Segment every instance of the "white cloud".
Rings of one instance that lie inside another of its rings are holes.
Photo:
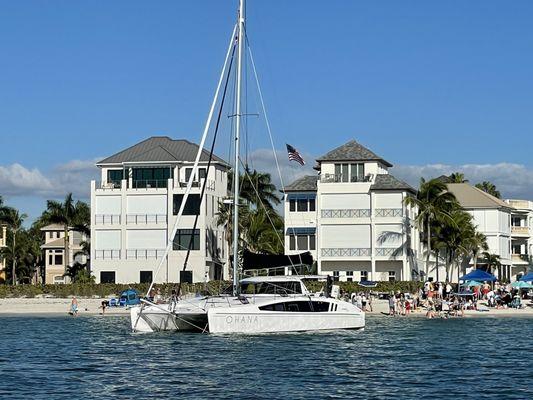
[[[42,172],[36,168],[31,169],[17,163],[5,166],[0,166],[0,195],[7,197],[25,197],[60,198],[64,197],[67,193],[72,192],[75,198],[88,200],[90,193],[90,180],[97,178],[98,171],[95,165],[96,159],[92,160],[73,160],[66,163],[58,165],[48,172]]]
[[[498,163],[496,164],[470,164],[458,165],[440,164],[418,165],[402,165],[396,166],[391,169],[392,174],[417,188],[419,184],[420,177],[429,178],[437,177],[444,174],[447,175],[454,172],[462,172],[472,185],[484,181],[489,181],[493,183],[501,193],[504,198],[514,198],[533,199],[533,169],[526,167],[525,165],[512,163]]]

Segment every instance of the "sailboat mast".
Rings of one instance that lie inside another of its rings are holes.
[[[241,89],[242,67],[242,58],[244,31],[244,0],[240,0],[238,16],[237,68],[236,85],[236,113],[235,136],[235,146],[234,173],[233,180],[234,184],[233,203],[234,207],[233,220],[233,294],[238,295],[238,284],[239,280],[238,273],[238,250],[239,228],[239,160],[241,117]]]

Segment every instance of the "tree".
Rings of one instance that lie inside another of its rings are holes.
[[[487,272],[492,273],[494,267],[494,269],[498,269],[502,265],[500,260],[500,256],[491,253],[487,251],[486,251],[482,253],[483,257],[483,263],[487,265]]]
[[[427,247],[425,271],[426,275],[429,271],[429,263],[431,252],[431,228],[434,221],[440,221],[444,220],[451,210],[458,207],[457,201],[454,195],[448,191],[445,183],[438,179],[432,179],[428,181],[421,177],[419,190],[416,197],[410,196],[405,199],[405,204],[417,209],[418,214],[415,219],[416,224],[424,235],[424,239]]]
[[[2,206],[0,209],[0,222],[6,223],[11,233],[11,240],[10,247],[11,253],[12,275],[12,282],[14,286],[17,282],[16,277],[16,270],[17,260],[20,256],[20,252],[18,252],[17,243],[17,234],[22,228],[23,221],[27,218],[27,214],[20,214],[19,211],[11,207]]]
[[[480,232],[475,231],[473,234],[466,238],[466,247],[471,251],[474,267],[474,269],[477,269],[477,264],[478,256],[480,251],[487,251],[488,249],[487,239],[485,235]]]
[[[494,184],[488,181],[484,181],[476,184],[475,187],[495,197],[500,199],[501,197],[501,193],[499,192]]]
[[[54,200],[47,200],[47,208],[41,218],[43,222],[50,224],[54,223],[62,225],[64,229],[64,251],[65,262],[68,267],[69,253],[69,228],[86,234],[90,234],[90,208],[86,203],[79,201],[75,202],[71,193],[70,192],[62,203]]]
[[[259,208],[263,206],[268,209],[273,209],[275,205],[279,205],[281,203],[281,199],[277,194],[277,189],[271,180],[271,175],[267,173],[262,173],[255,170],[250,170],[247,166],[240,178],[239,184],[240,192],[240,198],[247,203]],[[228,174],[228,189],[231,193],[233,189],[233,174]]]
[[[455,172],[449,175],[449,183],[465,183],[469,181],[466,179],[464,174],[459,172]]]

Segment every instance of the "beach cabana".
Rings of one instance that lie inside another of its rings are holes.
[[[497,280],[497,279],[494,275],[482,270],[478,269],[477,269],[461,277],[460,280],[464,281],[464,282],[468,281],[472,281],[483,282],[488,281],[493,282]]]
[[[530,282],[533,281],[533,272],[529,272],[529,273],[520,278],[520,281]]]

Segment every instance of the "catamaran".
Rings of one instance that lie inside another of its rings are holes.
[[[166,304],[158,304],[146,299],[142,299],[142,305],[131,308],[131,327],[134,332],[179,331],[196,331],[214,333],[244,333],[248,334],[347,329],[360,329],[365,327],[365,314],[355,304],[330,296],[330,285],[326,285],[326,292],[311,293],[304,283],[305,276],[294,275],[282,276],[258,276],[239,279],[239,179],[233,179],[233,263],[233,281],[231,293],[191,298],[180,298],[179,293]],[[235,102],[234,151],[233,176],[239,176],[240,166],[240,136],[243,117],[241,95],[242,97],[243,53],[248,50],[271,143],[273,144],[260,87],[246,32],[245,9],[245,0],[240,0],[237,21],[233,30],[223,66],[193,167],[170,239],[174,237],[195,177],[197,173],[199,161],[211,126],[216,105],[223,106],[231,71],[235,74]],[[172,247],[172,240],[169,240],[165,252],[161,258],[148,293],[152,290],[156,277]],[[211,153],[212,153],[220,116],[219,111]],[[279,164],[274,151],[274,157],[279,170]],[[233,63],[236,53],[236,65]]]

